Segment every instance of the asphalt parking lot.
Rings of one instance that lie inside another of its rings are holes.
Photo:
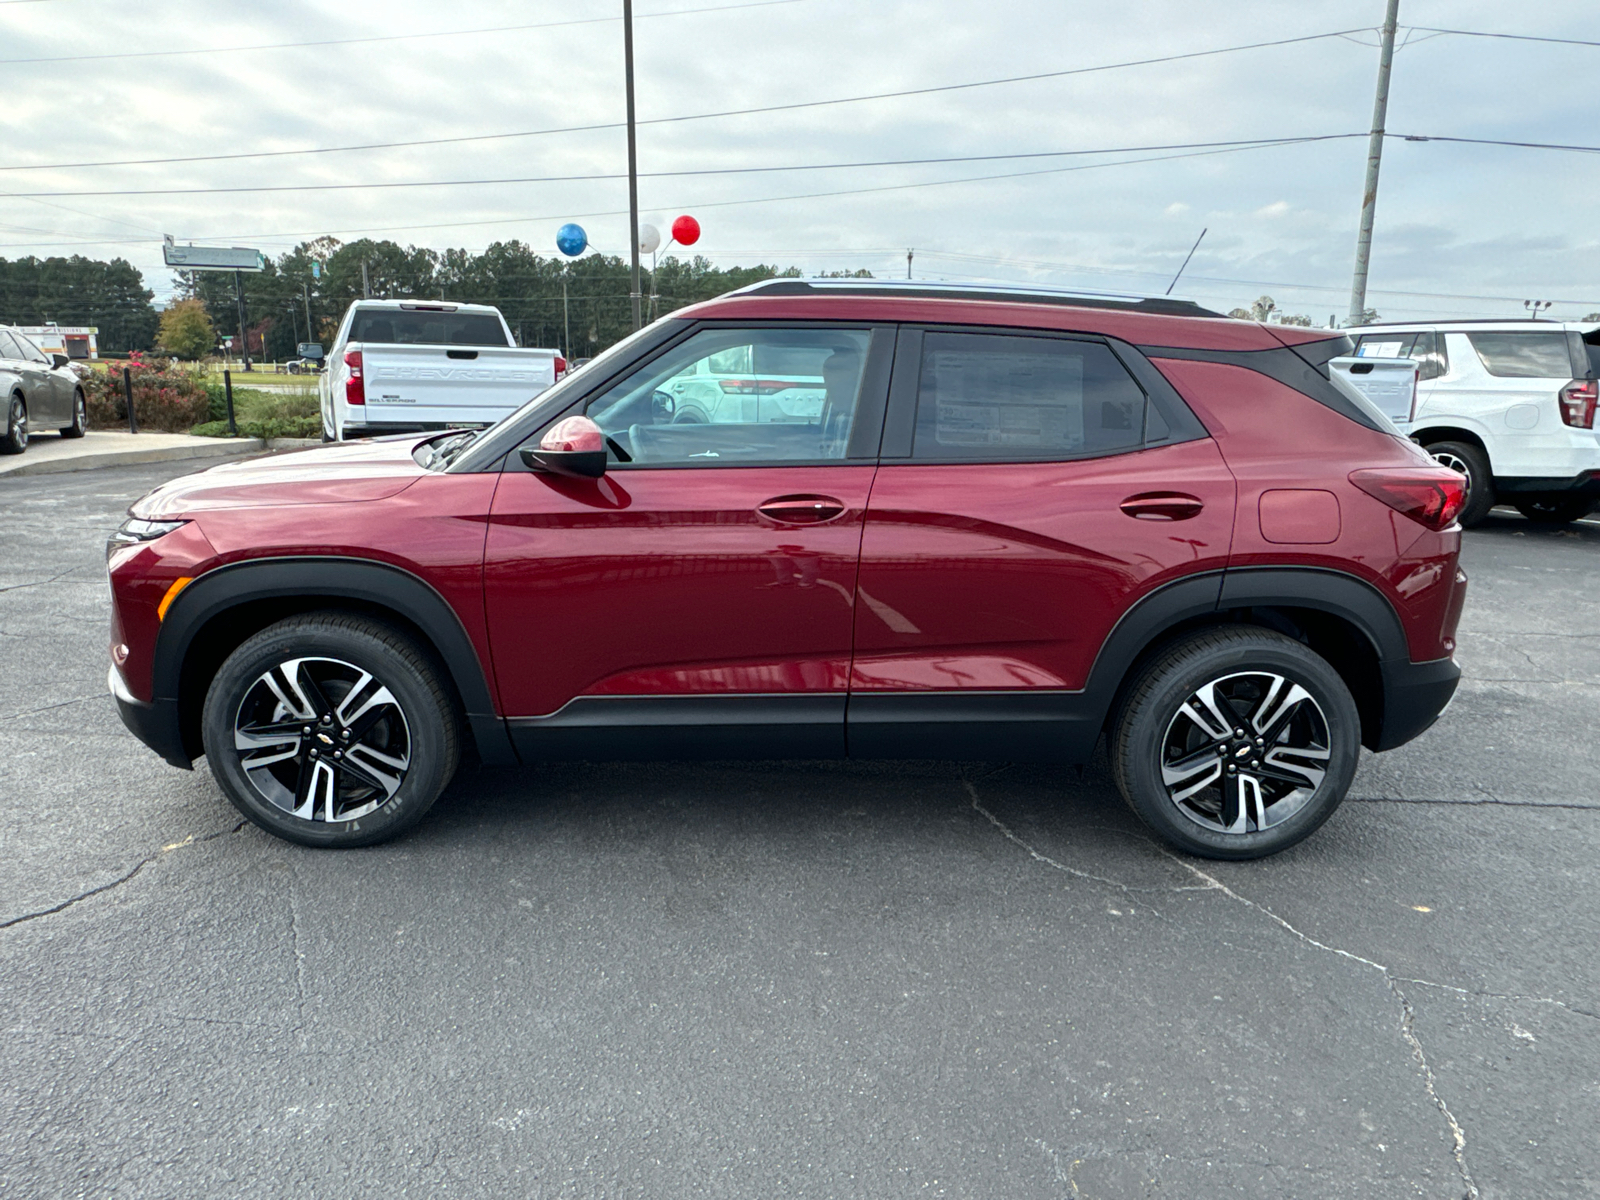
[[[174,772],[125,733],[106,694],[104,538],[132,499],[179,469],[160,465],[0,480],[0,1194],[15,1196],[855,1197],[1600,1196],[1600,705],[1600,522],[1547,532],[1509,515],[1467,535],[1464,563],[1472,581],[1459,647],[1467,679],[1441,724],[1409,747],[1365,762],[1351,799],[1309,843],[1260,864],[1221,864],[1173,857],[1146,837],[1097,765],[1087,771],[945,764],[559,765],[528,774],[463,772],[414,836],[347,854],[301,850],[241,824],[204,771]]]

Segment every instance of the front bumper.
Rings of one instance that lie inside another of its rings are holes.
[[[148,704],[140,701],[129,692],[115,665],[109,667],[108,684],[124,724],[134,736],[165,759],[170,765],[192,770],[192,760],[185,751],[181,734],[177,701],[158,699]]]
[[[1461,676],[1460,668],[1451,657],[1422,663],[1388,661],[1381,664],[1383,695],[1383,723],[1378,743],[1371,748],[1378,751],[1393,749],[1417,737],[1433,725],[1452,700]]]

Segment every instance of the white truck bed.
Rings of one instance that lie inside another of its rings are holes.
[[[365,388],[366,425],[470,425],[494,423],[555,383],[555,351],[540,349],[350,343],[346,350],[360,350]]]

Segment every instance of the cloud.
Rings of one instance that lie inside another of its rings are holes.
[[[1280,304],[1319,313],[1346,303],[1366,138],[1118,163],[1164,153],[836,169],[827,164],[1363,132],[1369,120],[1375,50],[1333,39],[1149,66],[875,101],[640,126],[641,206],[664,221],[692,211],[706,227],[699,249],[721,265],[761,261],[902,275],[908,245],[920,273],[1162,291],[1194,239],[1177,221],[1210,228],[1181,285],[1192,297],[1225,310],[1270,288]],[[620,24],[607,21],[514,32],[166,58],[6,67],[9,103],[0,107],[0,166],[329,146],[615,123],[622,117]],[[1121,62],[1346,28],[1352,13],[1337,0],[1261,9],[1147,0],[1132,11],[1042,0],[800,0],[791,4],[638,21],[637,72],[640,120],[804,102]],[[1600,308],[1600,246],[1588,231],[1600,170],[1596,156],[1397,141],[1386,147],[1371,279],[1375,307],[1395,317],[1457,312],[1520,314],[1523,294],[1568,298],[1578,314]],[[581,219],[598,246],[627,246],[624,181],[591,181],[331,191],[16,199],[0,194],[0,254],[125,255],[161,294],[171,289],[158,249],[161,233],[279,253],[323,232],[474,249],[515,237],[548,251],[563,220]],[[51,5],[0,5],[0,58],[386,36],[531,24],[558,10],[472,0],[445,7],[422,0],[270,0],[222,9],[201,0],[98,8],[90,25],[62,22]],[[401,149],[159,166],[0,172],[0,193],[606,175],[626,168],[622,131],[610,129]],[[1397,55],[1388,126],[1393,130],[1591,144],[1590,49],[1439,37]],[[1584,38],[1583,12],[1543,8],[1531,33]],[[1490,0],[1459,0],[1448,25],[1494,29],[1500,8]],[[612,3],[572,0],[560,19],[614,16]],[[778,165],[788,170],[745,174],[655,175]],[[639,0],[640,12],[703,6]],[[1437,231],[1426,253],[1414,230]]]

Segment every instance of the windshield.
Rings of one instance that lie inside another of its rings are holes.
[[[358,308],[354,316],[348,341],[369,344],[391,344],[458,345],[503,347],[509,344],[500,320],[495,314],[380,308]]]

